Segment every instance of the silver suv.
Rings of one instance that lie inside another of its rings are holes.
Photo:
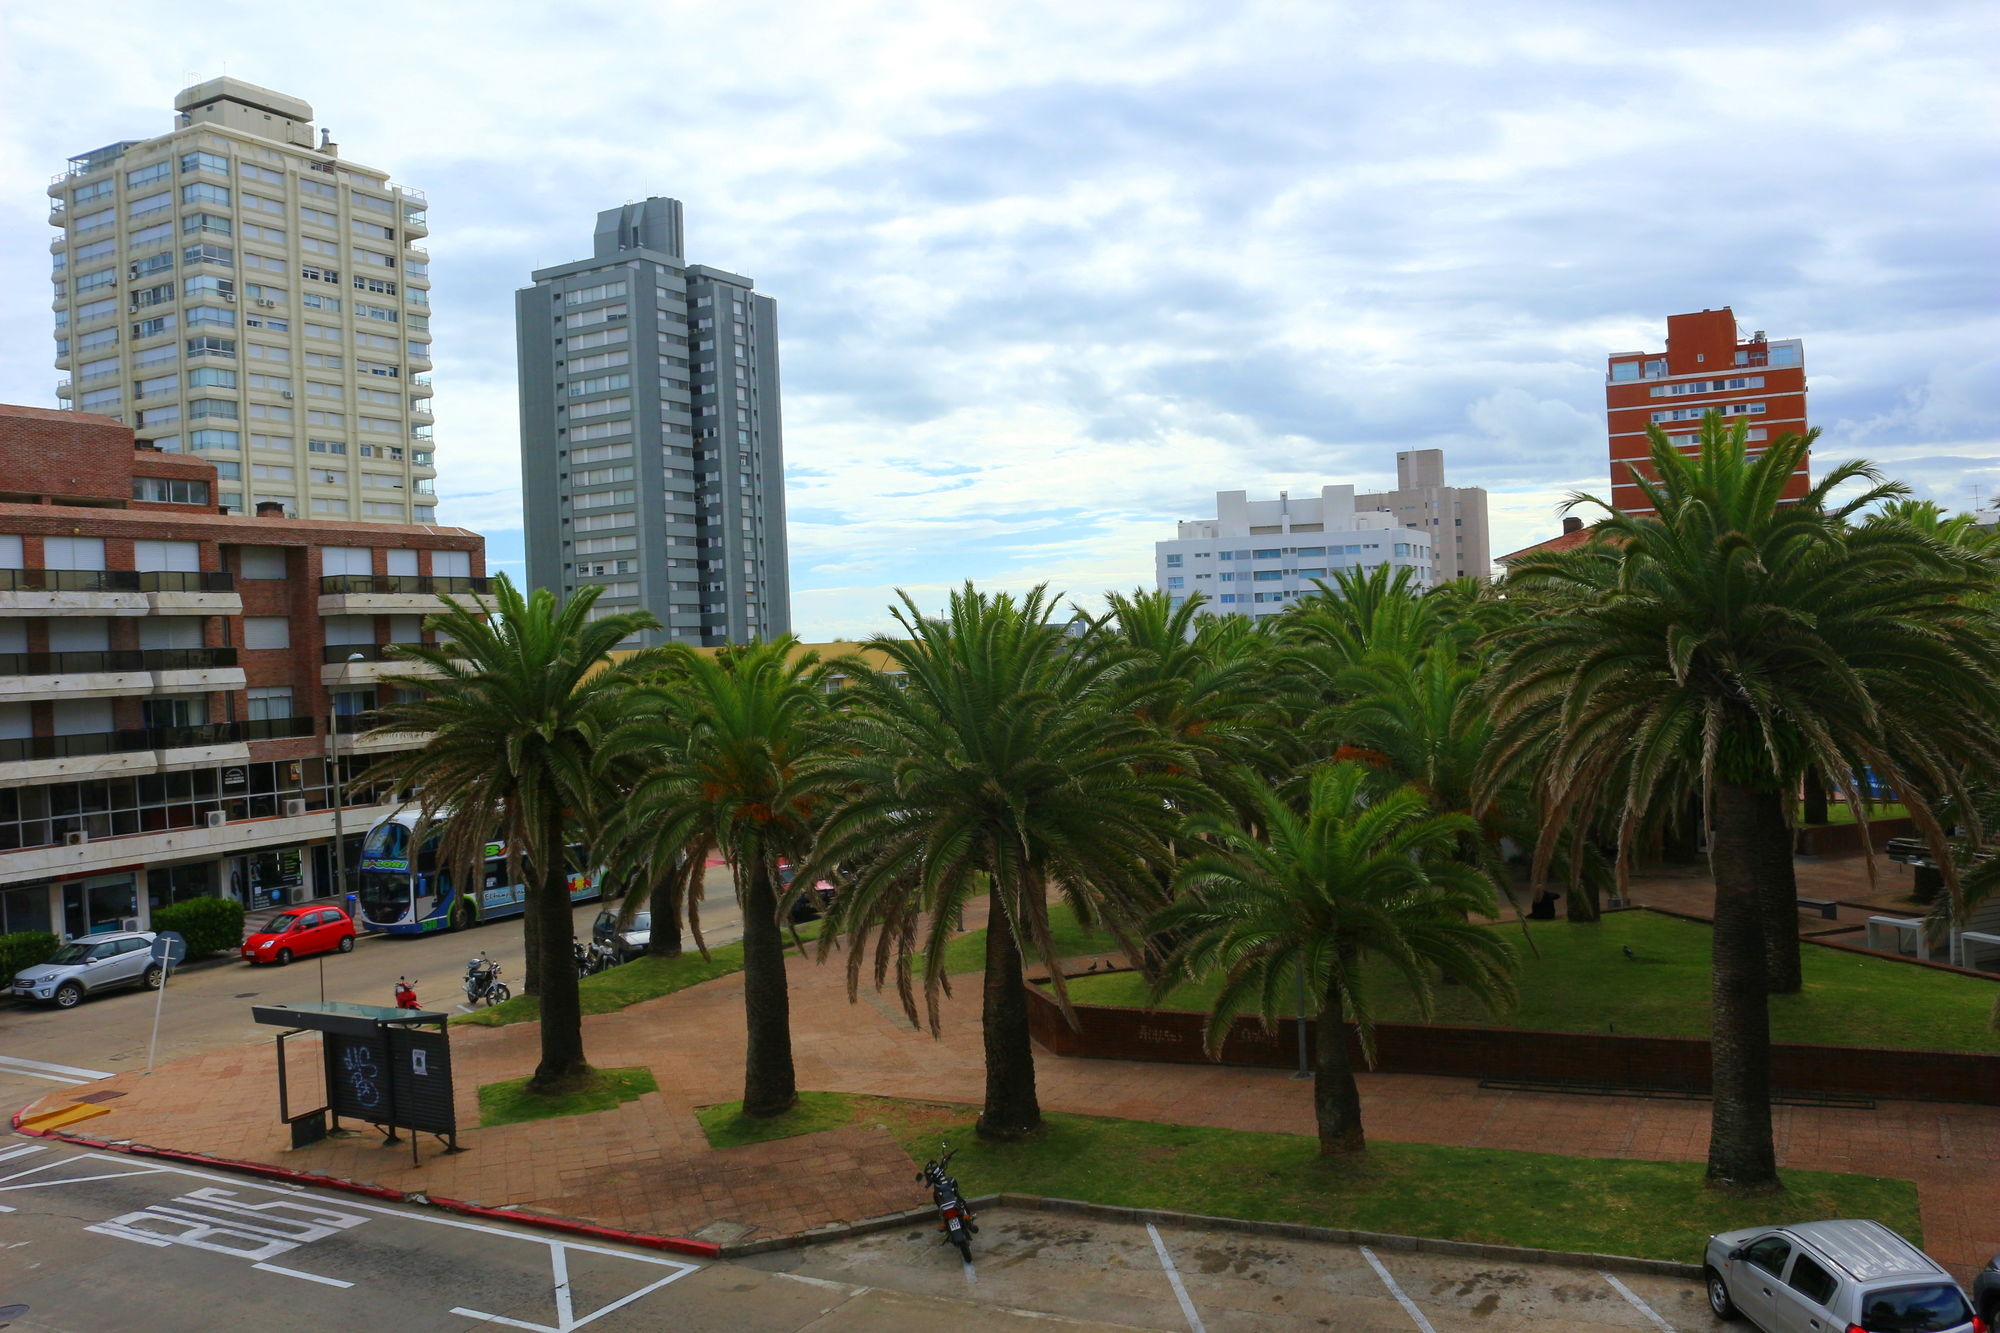
[[[77,1005],[85,995],[132,984],[157,989],[164,975],[163,966],[152,958],[149,947],[154,938],[153,932],[124,932],[83,937],[62,945],[47,962],[19,971],[3,993],[68,1009]]]
[[[1785,1226],[1744,1229],[1710,1236],[1705,1255],[1705,1278],[1709,1303],[1716,1316],[1726,1320],[1746,1316],[1766,1333],[1971,1333],[1980,1328],[1963,1293],[1946,1271],[1900,1236],[1872,1220],[1833,1220]]]

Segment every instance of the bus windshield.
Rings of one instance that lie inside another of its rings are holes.
[[[398,871],[365,870],[361,873],[358,899],[363,916],[368,920],[385,924],[393,924],[409,918],[412,904],[409,873]]]

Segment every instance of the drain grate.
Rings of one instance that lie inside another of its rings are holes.
[[[106,1090],[83,1095],[73,1099],[79,1102],[101,1104],[108,1101],[126,1096],[127,1092],[116,1090]]]

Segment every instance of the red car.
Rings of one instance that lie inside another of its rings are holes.
[[[354,948],[356,931],[351,920],[340,908],[306,908],[282,913],[270,921],[264,930],[245,938],[241,951],[244,960],[253,964],[268,962],[287,964],[295,958],[328,951],[349,952]]]

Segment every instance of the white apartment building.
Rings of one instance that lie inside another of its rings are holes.
[[[1276,500],[1249,500],[1245,491],[1217,492],[1215,518],[1179,522],[1177,538],[1156,543],[1156,584],[1180,601],[1199,592],[1206,600],[1202,613],[1259,617],[1278,613],[1316,590],[1315,580],[1329,580],[1336,570],[1390,565],[1412,570],[1420,587],[1429,588],[1435,583],[1433,543],[1429,532],[1400,523],[1389,513],[1359,510],[1352,485],[1323,486],[1316,497],[1294,498],[1282,491]]]
[[[183,89],[176,99],[174,129],[155,139],[119,142],[75,156],[50,188],[56,367],[70,374],[56,388],[66,407],[116,418],[160,451],[200,453],[218,467],[220,507],[242,515],[275,501],[294,517],[408,523],[435,520],[428,259],[414,243],[428,232],[423,193],[391,183],[387,173],[342,159],[326,131],[316,140],[308,103],[228,77]]]
[[[1401,523],[1429,534],[1434,561],[1434,580],[1439,583],[1460,577],[1488,580],[1491,570],[1487,494],[1482,488],[1445,485],[1443,451],[1435,449],[1397,452],[1398,487],[1391,491],[1355,495],[1356,510],[1385,512]]]

